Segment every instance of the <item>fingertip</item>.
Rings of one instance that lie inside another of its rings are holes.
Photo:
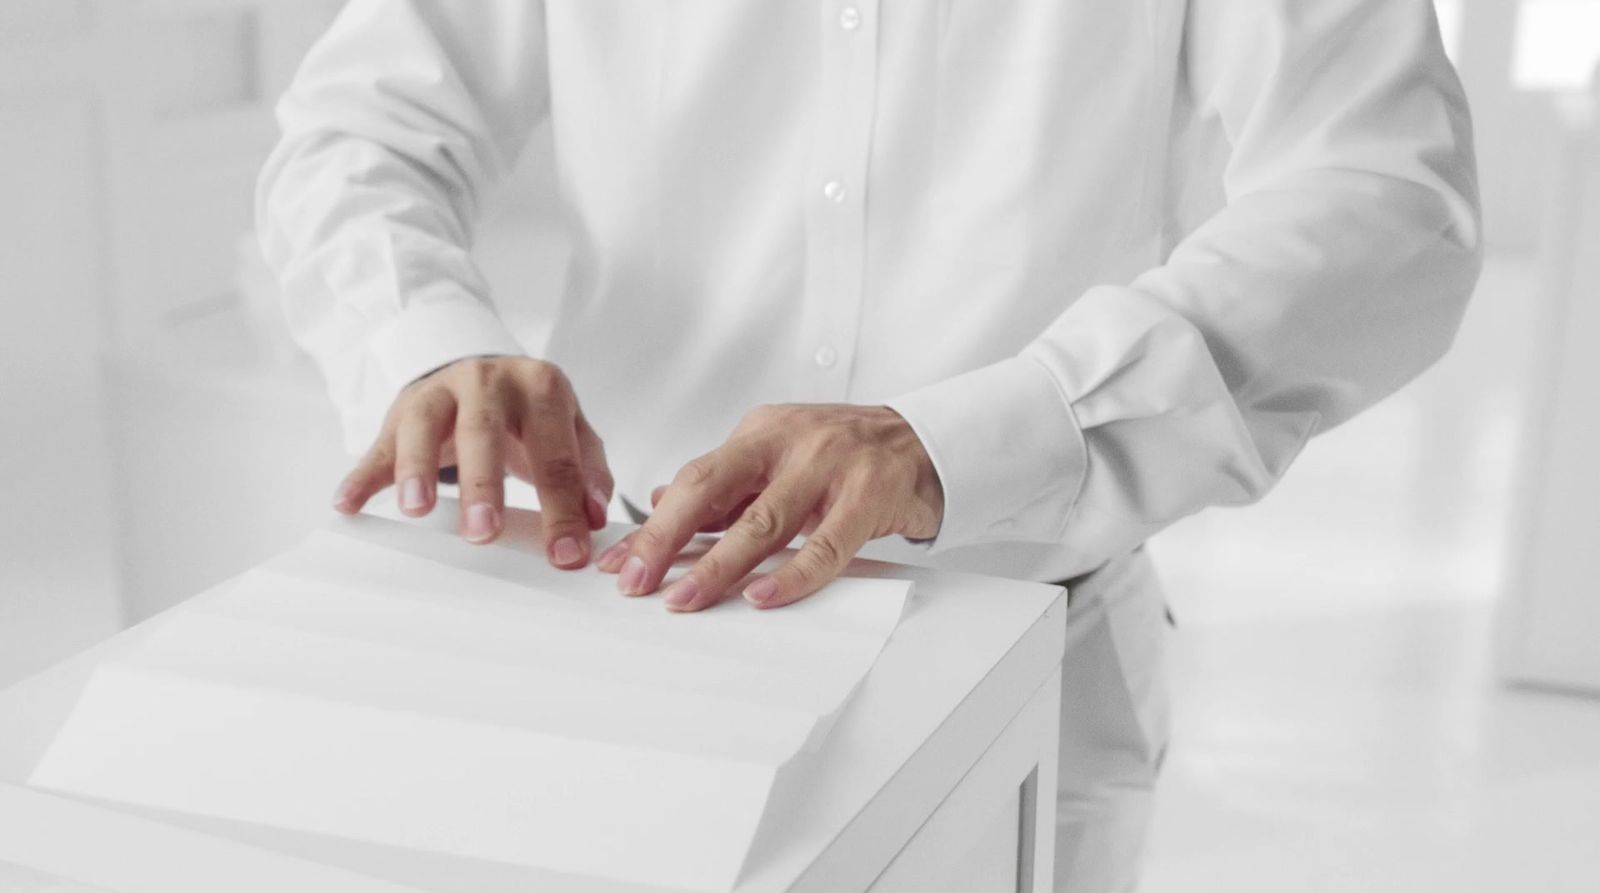
[[[420,476],[406,477],[399,487],[398,502],[401,512],[409,517],[422,517],[429,513],[433,507],[433,501],[431,490]]]
[[[553,566],[563,569],[577,569],[587,564],[590,547],[587,537],[580,538],[570,534],[557,537],[551,544],[548,551],[549,560]]]
[[[622,565],[617,585],[620,592],[625,595],[634,596],[644,595],[649,591],[647,578],[649,569],[644,559],[636,555],[629,555]]]
[[[358,513],[365,500],[361,496],[360,489],[354,481],[347,479],[338,486],[331,502],[331,507],[341,514],[352,515]]]
[[[476,544],[487,544],[494,541],[500,534],[503,522],[502,513],[497,507],[487,503],[475,503],[465,508],[461,521],[461,535],[467,541]]]
[[[663,594],[663,603],[668,610],[676,612],[693,612],[704,606],[701,602],[702,588],[692,573],[684,576],[667,588]]]
[[[747,601],[759,608],[775,607],[779,605],[780,587],[777,580],[771,575],[760,577],[753,581],[744,589],[743,594]]]
[[[595,560],[595,565],[597,569],[605,573],[618,573],[627,554],[628,546],[627,540],[623,540],[603,550]]]
[[[587,497],[586,506],[587,519],[590,530],[595,531],[603,528],[607,520],[607,508],[608,498],[597,488],[590,491]]]

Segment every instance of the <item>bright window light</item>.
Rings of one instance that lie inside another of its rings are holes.
[[[1519,88],[1529,90],[1566,91],[1587,89],[1600,57],[1600,0],[1524,0],[1520,5],[1513,70],[1513,82]]]
[[[1435,0],[1435,6],[1444,48],[1452,62],[1456,61],[1460,39],[1461,0]]]

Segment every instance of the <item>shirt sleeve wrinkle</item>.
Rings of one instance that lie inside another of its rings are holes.
[[[522,352],[520,345],[499,320],[470,251],[481,192],[508,170],[547,103],[542,3],[463,3],[446,0],[351,0],[308,55],[277,110],[283,136],[263,169],[257,197],[257,227],[265,257],[279,278],[291,333],[319,364],[344,422],[347,447],[357,451],[370,442],[395,394],[414,378],[462,357]]]
[[[1097,561],[1110,558],[1201,507],[1255,501],[1270,489],[1313,434],[1337,424],[1418,374],[1448,347],[1480,266],[1478,208],[1469,120],[1460,86],[1442,51],[1429,4],[1358,0],[1316,3],[1195,0],[1186,28],[1188,66],[1177,89],[1191,91],[1195,118],[1218,117],[1230,146],[1223,169],[1224,207],[1183,238],[1164,261],[1129,284],[1097,286],[1079,297],[1027,350],[1058,386],[1027,401],[1021,393],[969,394],[984,418],[1059,419],[1070,428],[1037,456],[1010,454],[1004,461],[1018,478],[1040,478],[1051,464],[1077,474],[1077,479],[1006,501],[1007,486],[976,488],[967,482],[990,475],[975,464],[996,461],[962,445],[961,411],[907,408],[930,431],[943,483],[965,497],[947,503],[945,524],[931,551],[989,539],[1052,543]]]

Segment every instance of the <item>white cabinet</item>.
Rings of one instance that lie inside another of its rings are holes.
[[[1061,664],[1066,635],[1064,591],[1042,584],[860,561],[851,574],[914,579],[915,593],[876,662],[829,730],[779,776],[736,893],[1047,893],[1052,887]],[[267,824],[225,820],[179,809],[150,809],[114,796],[84,800],[48,787],[35,773],[103,666],[113,666],[169,624],[215,608],[213,591],[0,693],[0,863],[111,891],[311,889],[333,891],[554,891],[560,893],[681,893],[680,887],[578,875]],[[535,578],[545,559],[536,518],[519,518],[498,543],[473,552],[504,574],[500,587]],[[449,518],[434,516],[371,540],[444,561],[427,540],[454,536]],[[484,766],[416,764],[403,771],[467,779]],[[360,715],[389,709],[350,702],[328,690],[330,710]],[[337,750],[351,744],[320,724],[308,739]],[[254,882],[259,871],[281,872],[277,888]],[[214,689],[249,698],[254,685]],[[263,762],[258,756],[227,771],[252,771]],[[612,542],[630,528],[615,526],[602,536]],[[552,672],[578,672],[555,657]],[[528,601],[549,595],[530,586]]]
[[[1600,349],[1600,190],[1600,95],[1565,110],[1569,136],[1558,166],[1558,182],[1546,227],[1543,340],[1547,347],[1537,374],[1519,482],[1519,509],[1512,523],[1515,531],[1504,621],[1504,673],[1513,681],[1600,693]]]

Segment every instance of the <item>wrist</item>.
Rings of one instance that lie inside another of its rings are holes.
[[[920,509],[923,516],[911,525],[917,530],[906,535],[913,540],[931,540],[936,537],[942,524],[944,512],[944,488],[937,469],[924,443],[911,424],[898,412],[887,406],[872,407],[872,412],[880,418],[884,426],[884,442],[889,451],[914,472],[911,496],[912,503]]]

